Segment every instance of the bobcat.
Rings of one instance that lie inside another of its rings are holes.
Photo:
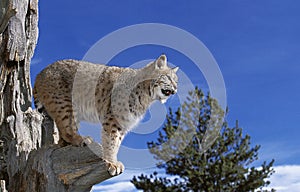
[[[101,122],[103,128],[101,129],[103,152],[103,159],[108,163],[108,171],[112,176],[117,175],[124,171],[124,167],[122,163],[117,160],[117,154],[121,143],[125,135],[129,131],[140,121],[147,109],[153,101],[158,100],[164,103],[169,97],[177,92],[177,86],[178,78],[176,74],[178,67],[172,69],[167,66],[167,57],[162,54],[159,58],[140,69],[124,68],[112,66],[98,65],[84,61],[70,60],[66,60],[58,61],[50,65],[37,75],[33,92],[35,103],[38,109],[44,108],[49,116],[54,120],[58,128],[60,137],[60,144],[66,143],[78,146],[88,145],[92,142],[91,138],[80,136],[77,132],[80,120],[95,122]]]

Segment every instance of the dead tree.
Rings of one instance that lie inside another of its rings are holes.
[[[86,191],[90,191],[93,185],[98,183],[111,177],[107,172],[107,166],[101,158],[101,145],[94,143],[90,146],[86,147],[74,147],[72,146],[60,147],[54,144],[55,140],[55,127],[51,119],[46,118],[35,110],[31,110],[32,101],[29,66],[37,42],[38,32],[38,0],[1,0],[0,3],[0,116],[0,192],[4,191],[15,192],[33,192],[38,191],[45,192]]]

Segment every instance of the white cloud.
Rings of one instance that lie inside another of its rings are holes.
[[[123,181],[125,182],[120,182],[104,185],[98,185],[93,187],[92,192],[113,192],[132,192],[137,191],[132,183],[128,181]]]
[[[274,166],[275,173],[270,178],[271,183],[269,187],[264,189],[269,189],[274,188],[276,191],[281,192],[300,191],[300,165],[283,165],[279,166]],[[148,175],[155,171],[160,172],[159,176],[167,176],[162,173],[162,170],[155,169],[141,170],[127,170],[121,175],[108,180],[100,184],[93,187],[92,192],[98,192],[102,191],[107,192],[133,192],[138,191],[130,181],[134,175],[138,176],[142,173]]]
[[[139,169],[135,170],[131,170],[125,169],[125,172],[118,176],[112,178],[98,185],[95,185],[92,190],[92,192],[133,192],[138,191],[130,181],[133,177],[134,176],[138,176],[142,174],[148,175],[154,172],[155,171],[159,171],[161,170],[153,169],[143,170]]]
[[[38,64],[43,61],[42,60],[41,58],[33,58],[31,61],[31,66]]]
[[[280,192],[300,191],[300,165],[283,165],[279,166],[274,166],[275,173],[272,175],[270,179],[271,183],[268,189],[273,188],[277,191]]]

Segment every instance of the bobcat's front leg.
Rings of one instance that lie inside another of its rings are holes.
[[[111,176],[113,176],[118,175],[124,171],[124,165],[119,161],[117,161],[117,155],[120,146],[125,134],[121,131],[121,129],[116,126],[116,124],[105,123],[103,124],[102,135],[103,156],[103,159],[107,161],[108,167],[108,171]]]

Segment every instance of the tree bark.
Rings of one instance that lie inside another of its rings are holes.
[[[32,192],[36,191],[49,192],[60,191],[58,192],[71,191],[90,191],[93,185],[112,177],[107,173],[107,165],[102,159],[102,149],[101,145],[94,143],[85,147],[76,147],[72,146],[60,147],[54,144],[57,142],[55,125],[52,120],[34,110],[31,109],[32,99],[29,68],[31,59],[37,42],[38,32],[38,0],[1,0],[0,3],[0,111],[0,192],[4,191],[15,192]]]

